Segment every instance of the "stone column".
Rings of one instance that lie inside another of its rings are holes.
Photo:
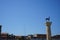
[[[51,37],[51,26],[52,22],[50,22],[50,18],[46,18],[46,29],[47,35],[46,33],[47,40],[52,40]]]

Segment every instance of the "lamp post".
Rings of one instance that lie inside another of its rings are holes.
[[[47,18],[46,19],[46,27],[47,35],[46,33],[47,39],[48,40],[52,40],[51,37],[51,26],[52,22],[50,21],[50,17],[49,17]]]

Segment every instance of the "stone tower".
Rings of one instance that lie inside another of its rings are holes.
[[[51,37],[51,26],[52,22],[50,21],[50,17],[46,18],[46,29],[47,35],[46,33],[47,40],[52,40]]]

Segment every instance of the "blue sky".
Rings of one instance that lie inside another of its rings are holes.
[[[2,26],[2,32],[3,32],[16,35],[22,35],[35,34],[46,34],[46,29],[45,22],[46,22],[45,18],[49,16],[50,16],[52,23],[51,27],[52,35],[60,34],[60,30],[59,32],[60,26],[60,17],[59,19],[60,15],[60,1],[58,0],[0,0],[0,23]]]

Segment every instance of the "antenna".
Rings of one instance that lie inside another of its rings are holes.
[[[24,23],[24,35],[26,35],[26,25]]]

